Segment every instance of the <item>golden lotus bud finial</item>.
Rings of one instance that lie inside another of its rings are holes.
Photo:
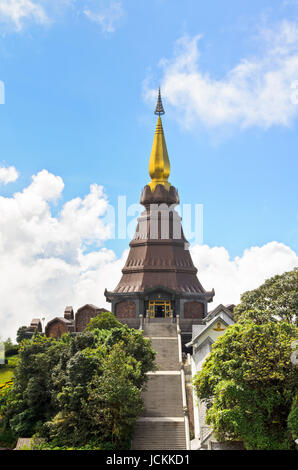
[[[161,117],[165,113],[162,102],[160,88],[159,88],[157,105],[155,110],[155,114],[158,115],[158,119],[153,143],[149,165],[149,173],[152,181],[148,184],[153,192],[159,183],[164,186],[168,190],[170,189],[171,185],[168,180],[170,173],[170,163],[168,155],[166,143],[164,135]]]

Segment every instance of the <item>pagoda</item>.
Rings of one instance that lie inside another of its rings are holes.
[[[122,272],[122,277],[115,289],[111,292],[105,290],[106,300],[112,304],[111,310],[120,321],[136,318],[140,315],[152,318],[164,318],[179,315],[181,319],[202,320],[207,316],[207,304],[213,300],[214,290],[208,292],[204,289],[197,276],[197,270],[193,263],[189,250],[189,244],[184,235],[181,222],[181,218],[175,208],[180,203],[177,189],[168,181],[170,174],[170,164],[161,117],[164,113],[160,89],[155,113],[158,117],[149,165],[149,172],[151,180],[144,188],[141,194],[140,202],[145,208],[139,217],[135,234],[130,244],[130,249],[128,257]]]

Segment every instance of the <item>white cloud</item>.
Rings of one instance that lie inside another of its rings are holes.
[[[220,303],[224,304],[239,303],[241,294],[248,290],[255,289],[267,279],[277,274],[281,274],[298,266],[298,258],[295,252],[289,247],[281,243],[274,241],[259,247],[252,247],[245,250],[242,256],[231,259],[227,250],[223,247],[210,247],[206,245],[199,246],[199,245],[194,246],[191,251],[194,263],[199,268],[198,276],[204,288],[208,290],[215,289],[215,295],[213,303],[209,304],[210,311]]]
[[[97,23],[100,27],[103,33],[110,33],[114,32],[117,25],[124,13],[121,0],[86,0],[83,7],[75,0],[0,0],[0,23],[5,32],[10,31],[21,33],[27,25],[38,24],[44,26],[54,23],[58,17],[72,10],[77,14],[82,14],[91,21]]]
[[[283,6],[287,7],[288,6],[297,6],[298,4],[298,0],[283,0]]]
[[[292,85],[298,78],[298,24],[288,21],[283,21],[276,29],[263,29],[260,33],[259,42],[262,46],[262,52],[259,56],[241,59],[226,75],[219,79],[214,78],[200,67],[200,54],[198,46],[201,36],[190,37],[185,35],[177,43],[174,59],[161,61],[163,72],[161,83],[163,93],[167,99],[168,103],[180,111],[175,113],[185,127],[190,128],[199,122],[210,128],[229,125],[245,128],[253,126],[268,128],[275,125],[282,126],[289,126],[298,115],[298,109],[297,90],[293,90]],[[145,94],[148,98],[156,95],[156,91],[146,89]]]
[[[11,166],[9,167],[0,167],[0,183],[7,184],[11,182],[13,182],[17,180],[19,175],[15,167]]]
[[[101,1],[99,5],[95,10],[86,8],[83,12],[86,17],[93,22],[97,23],[100,27],[103,33],[112,33],[115,31],[116,25],[123,16],[123,9],[121,1]]]
[[[26,21],[32,21],[38,24],[47,24],[49,20],[43,6],[39,4],[30,0],[0,0],[0,22],[8,25],[13,27],[14,31],[21,31],[23,28]]]
[[[104,241],[110,238],[112,228],[106,217],[108,202],[102,186],[91,184],[89,193],[84,198],[75,198],[64,203],[58,212],[55,203],[62,195],[64,184],[62,178],[43,170],[32,177],[31,184],[11,197],[0,197],[0,335],[3,339],[9,336],[14,337],[19,326],[29,324],[32,318],[41,318],[45,317],[47,321],[56,316],[62,316],[66,305],[73,305],[75,309],[87,303],[109,308],[105,301],[104,288],[114,289],[121,276],[121,272],[127,256],[127,249],[119,259],[113,251],[104,247]],[[273,242],[261,247],[254,247],[246,250],[242,256],[232,260],[224,247],[193,246],[192,251],[193,260],[199,271],[199,278],[206,289],[215,288],[216,296],[211,308],[219,303],[237,303],[242,292],[256,287],[272,275],[289,270],[298,265],[298,258],[290,248],[280,243]]]
[[[83,198],[75,198],[65,203],[57,215],[53,216],[52,204],[61,196],[64,186],[61,178],[44,170],[33,176],[32,183],[21,192],[15,194],[11,197],[0,197],[0,299],[0,333],[2,337],[13,336],[20,325],[29,324],[33,317],[45,317],[49,320],[52,316],[63,315],[64,307],[69,304],[78,307],[88,302],[104,306],[104,287],[112,288],[120,275],[124,260],[118,260],[113,252],[99,245],[110,236],[111,228],[105,219],[108,202],[102,187],[95,184],[90,186],[90,192]]]

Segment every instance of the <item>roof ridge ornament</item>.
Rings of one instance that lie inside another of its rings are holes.
[[[162,102],[161,95],[160,87],[159,87],[157,103],[154,113],[156,115],[160,116],[165,114],[165,113]]]

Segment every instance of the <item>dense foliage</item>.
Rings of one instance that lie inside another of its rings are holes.
[[[85,331],[91,331],[95,329],[103,329],[120,328],[123,326],[122,325],[111,312],[104,312],[91,319],[86,328]]]
[[[17,334],[16,339],[18,344],[20,344],[24,339],[28,338],[28,327],[26,326],[22,326],[17,330]]]
[[[242,440],[247,449],[291,449],[294,445],[294,439],[297,435],[297,398],[295,394],[297,390],[297,370],[290,359],[292,352],[291,346],[297,335],[298,328],[287,321],[258,324],[251,322],[243,322],[229,327],[223,336],[219,338],[213,346],[212,351],[204,362],[202,370],[195,378],[194,383],[198,396],[207,403],[207,423],[211,425],[217,438],[221,440]]]
[[[9,337],[6,341],[4,341],[5,354],[5,358],[7,358],[15,355],[19,353],[18,352],[19,347],[16,343],[15,345]]]
[[[298,325],[298,267],[291,272],[287,272],[281,275],[277,275],[267,280],[258,288],[244,293],[241,297],[241,302],[235,309],[234,313],[236,321],[244,321],[248,320],[257,323],[264,323],[268,321],[274,322],[284,320]]]
[[[294,440],[296,441],[298,438],[298,393],[297,393],[295,398],[293,401],[292,407],[290,413],[288,417],[288,427],[291,433]]]
[[[36,333],[31,340],[22,341],[19,352],[19,363],[16,368],[13,388],[7,393],[0,412],[3,416],[5,426],[19,436],[29,437],[37,433],[46,439],[50,446],[83,448],[87,445],[96,448],[124,449],[129,447],[134,424],[142,410],[141,389],[146,379],[146,372],[153,369],[155,354],[149,342],[140,332],[121,325],[106,330],[96,328],[73,337],[68,334],[57,340],[45,337]]]

